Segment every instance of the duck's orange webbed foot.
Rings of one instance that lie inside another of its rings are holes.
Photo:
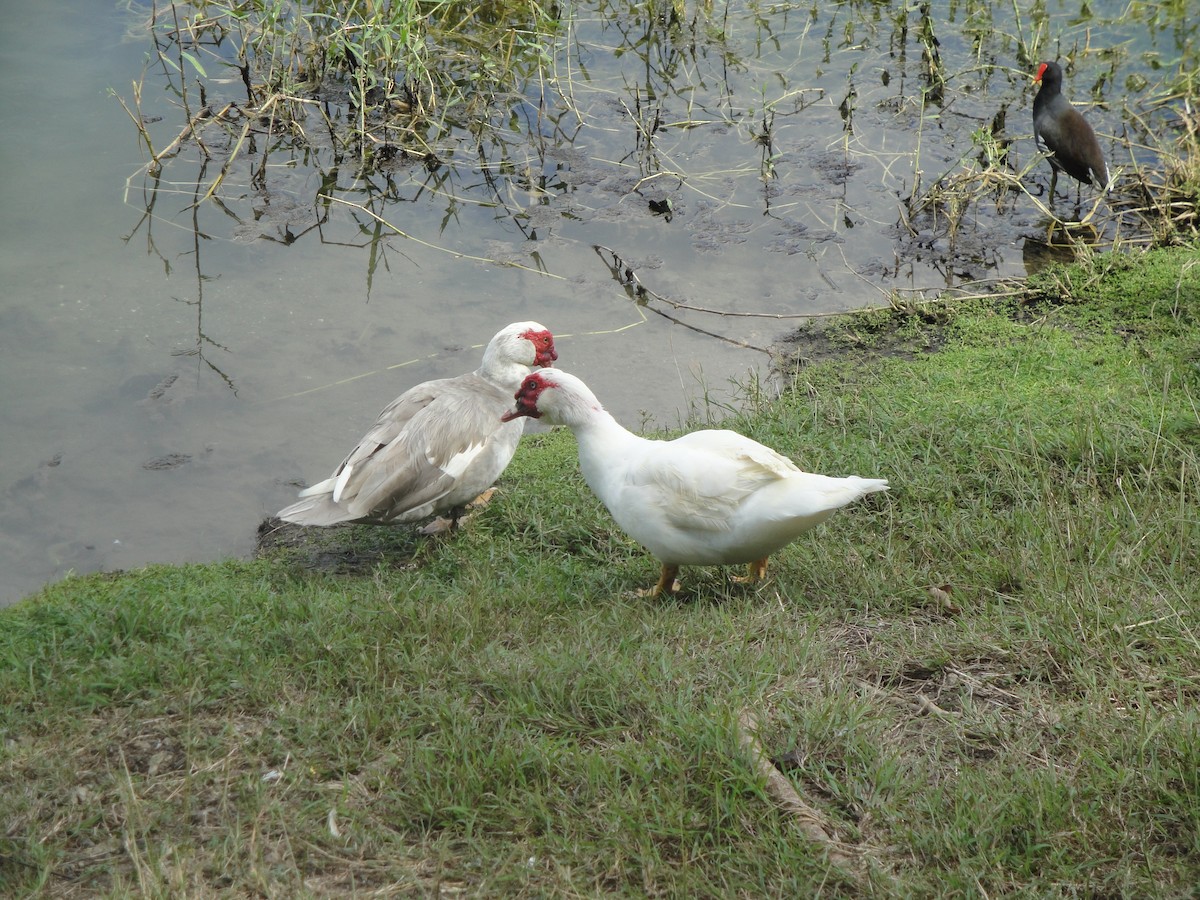
[[[680,566],[663,564],[659,579],[655,586],[649,589],[639,589],[638,595],[642,597],[652,597],[664,594],[673,594],[679,590],[680,586],[676,578]]]
[[[763,580],[766,576],[768,561],[768,557],[764,557],[748,564],[747,574],[744,576],[732,576],[732,580],[737,583],[742,583],[753,584]]]
[[[420,534],[427,536],[434,536],[455,530],[459,526],[465,525],[490,503],[497,489],[492,487],[482,493],[461,508],[454,511],[450,517],[442,516],[435,519],[419,530]]]

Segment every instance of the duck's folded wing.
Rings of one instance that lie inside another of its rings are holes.
[[[698,432],[684,437],[693,438],[699,434],[711,438],[706,441],[680,439],[658,444],[640,465],[631,469],[631,481],[644,490],[648,503],[658,509],[672,527],[688,530],[727,531],[740,507],[753,493],[797,471],[790,460],[761,445],[732,432]]]
[[[394,399],[378,416],[376,422],[335,470],[331,478],[335,483],[345,471],[371,458],[398,438],[408,426],[414,417],[444,394],[448,386],[458,379],[451,378],[431,381],[415,386]],[[315,485],[309,489],[315,491],[319,486]]]
[[[780,478],[801,471],[792,460],[771,448],[732,430],[703,430],[686,434],[668,443],[668,446],[710,453],[735,459],[743,459],[748,467],[777,473]]]
[[[338,502],[354,510],[356,515],[384,520],[394,519],[429,503],[435,503],[453,489],[462,475],[505,426],[499,418],[511,403],[507,394],[481,378],[471,375],[452,380],[455,385],[441,391],[413,413],[403,427],[390,434],[390,439],[361,461],[347,460],[348,475],[336,495]],[[380,431],[379,440],[388,435]]]

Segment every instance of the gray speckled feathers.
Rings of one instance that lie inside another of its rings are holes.
[[[277,513],[282,520],[305,525],[330,525],[342,522],[388,523],[413,522],[464,506],[492,485],[512,458],[523,430],[523,422],[501,422],[501,415],[511,407],[513,393],[534,365],[548,365],[556,359],[551,334],[536,322],[522,322],[507,326],[488,343],[480,370],[460,376],[426,382],[409,389],[385,408],[369,431],[328,478],[300,492],[300,500]]]

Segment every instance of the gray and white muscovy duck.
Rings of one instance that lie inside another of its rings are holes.
[[[493,337],[484,351],[482,365],[474,373],[424,382],[403,393],[381,412],[375,424],[328,478],[300,492],[300,500],[277,513],[281,520],[303,525],[326,526],[346,522],[381,524],[410,523],[449,512],[455,522],[463,508],[488,491],[510,462],[524,429],[521,422],[501,421],[501,415],[511,408],[513,393],[534,367],[550,366],[557,358],[552,333],[535,321],[510,324]],[[441,530],[447,523],[437,523],[431,530]]]

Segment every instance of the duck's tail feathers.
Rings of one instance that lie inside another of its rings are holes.
[[[857,476],[849,476],[848,480],[852,482],[854,487],[863,495],[881,491],[887,491],[889,488],[888,479],[878,479],[864,478]]]
[[[330,493],[324,493],[305,496],[303,492],[299,501],[278,512],[276,516],[284,521],[307,526],[328,526],[351,520],[354,516],[333,501]]]

